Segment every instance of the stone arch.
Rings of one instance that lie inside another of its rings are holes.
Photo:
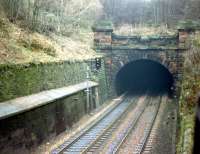
[[[147,54],[149,53],[141,54],[137,53],[133,54],[128,54],[128,52],[126,56],[125,54],[123,55],[118,55],[116,58],[115,54],[112,58],[114,63],[114,67],[116,67],[117,68],[116,73],[125,65],[134,61],[141,60],[149,60],[153,61],[162,65],[167,69],[168,69],[171,74],[175,75],[177,72],[176,63],[172,61],[168,61],[170,60],[168,58],[167,60],[166,53],[160,52],[162,53],[159,53],[155,55],[156,54],[152,53]]]
[[[123,67],[117,68],[119,69],[116,73],[115,77],[114,78],[114,86],[117,94],[119,95],[126,91],[132,91],[134,92],[138,89],[133,89],[136,87],[141,88],[142,92],[146,90],[151,90],[155,89],[156,90],[151,92],[157,92],[155,91],[167,92],[172,95],[172,87],[174,87],[175,80],[174,79],[173,73],[168,69],[167,65],[163,65],[165,64],[160,62],[162,61],[154,61],[156,60],[141,58],[143,59],[139,59],[125,63]],[[133,74],[134,71],[139,74]],[[136,81],[131,81],[133,80],[138,80]],[[148,70],[148,69],[152,69],[153,70]],[[150,85],[151,86],[153,87],[151,89]],[[151,84],[150,82],[152,82],[152,86]],[[140,85],[141,83],[141,87],[139,87]]]

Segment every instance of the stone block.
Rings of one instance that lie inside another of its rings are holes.
[[[189,36],[189,33],[186,31],[180,31],[179,34],[179,43],[185,43],[187,40]]]

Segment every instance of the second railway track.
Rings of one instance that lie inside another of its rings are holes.
[[[60,154],[65,153],[63,154],[96,153],[127,153],[126,151],[131,149],[127,148],[129,144],[125,142],[127,142],[132,134],[137,133],[137,127],[141,125],[145,126],[140,134],[141,134],[141,139],[131,147],[132,153],[136,153],[140,154],[144,149],[150,133],[154,122],[157,115],[160,104],[162,97],[153,98],[149,96],[137,97],[129,96],[124,98],[124,100],[95,124],[79,136],[66,142],[58,148],[53,151],[52,150],[52,154]],[[145,125],[140,122],[142,121],[146,121]]]
[[[146,146],[146,144],[151,133],[152,129],[153,126],[159,110],[160,104],[162,101],[162,97],[156,97],[158,98],[151,99],[151,100],[147,107],[146,107],[144,112],[139,119],[136,125],[133,126],[132,130],[129,130],[129,131],[126,135],[124,140],[117,148],[115,153],[124,154],[124,153],[129,154],[142,154]]]

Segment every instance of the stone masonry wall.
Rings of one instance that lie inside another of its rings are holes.
[[[82,82],[86,80],[86,76],[87,66],[91,65],[90,61],[86,62],[62,62],[58,63],[38,64],[32,64],[10,65],[1,65],[0,68],[0,102],[7,100],[40,92],[46,90],[58,88],[75,84]],[[105,78],[104,65],[102,65],[102,68],[93,75],[92,75],[90,80],[94,80],[101,81],[100,88],[100,92],[102,90],[106,90],[106,86],[103,81]],[[104,93],[101,95],[105,99]],[[92,70],[89,70],[91,75]]]
[[[179,57],[180,57],[179,52],[175,50],[167,51],[157,50],[159,51],[149,50],[148,51],[142,50],[143,51],[137,50],[114,50],[116,51],[112,53],[112,77],[113,75],[112,81],[113,87],[115,83],[115,78],[118,72],[127,64],[134,61],[144,59],[151,60],[159,63],[166,67],[173,76],[175,81],[175,84],[178,84],[178,81],[182,79],[181,78],[182,62]],[[176,60],[180,60],[181,61],[180,63]]]
[[[89,111],[88,109],[86,92],[82,91],[56,101],[49,104],[3,120],[0,120],[0,154],[9,154],[18,153],[29,154],[31,149],[38,146],[45,141],[47,141],[55,137],[61,133],[71,128],[81,117],[98,107],[95,98],[95,92],[97,89],[92,88],[90,92],[90,100]],[[0,66],[0,102],[14,98],[28,95],[55,88],[58,88],[75,84],[85,81],[86,77],[87,67],[89,67],[89,80],[95,81],[99,83],[98,89],[100,105],[104,103],[109,97],[107,87],[107,83],[108,83],[105,70],[104,58],[101,58],[101,68],[96,71],[94,60],[82,62],[68,62],[44,64],[14,65],[16,66]]]
[[[71,128],[82,116],[86,114],[86,95],[84,91],[62,99],[48,105],[20,114],[16,116],[5,119],[0,121],[0,154],[10,154],[17,153],[29,154],[31,149],[35,148],[43,142],[48,140]]]
[[[161,64],[165,66],[173,76],[175,81],[175,87],[178,95],[180,91],[180,83],[182,79],[183,69],[182,71],[184,59],[184,53],[187,49],[187,47],[185,39],[187,39],[187,32],[183,30],[178,32],[177,35],[171,36],[150,36],[146,37],[138,36],[120,36],[113,33],[112,27],[99,28],[93,28],[94,32],[94,47],[97,51],[106,54],[106,64],[105,68],[108,75],[110,95],[115,95],[115,91],[114,82],[117,72],[125,65],[130,62],[142,59],[152,60]],[[110,39],[103,39],[108,38]]]

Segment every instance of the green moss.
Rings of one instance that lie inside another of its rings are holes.
[[[0,18],[0,37],[9,37],[9,26],[5,20],[4,18]]]
[[[196,35],[197,36],[192,36],[192,43],[193,47],[200,48],[200,36]]]
[[[113,31],[113,23],[111,21],[107,20],[103,20],[99,21],[95,23],[94,24],[92,27],[93,31],[109,31],[109,32]]]
[[[184,152],[188,153],[192,153],[193,145],[194,132],[195,122],[195,113],[196,105],[197,99],[196,101],[196,96],[200,88],[199,79],[200,79],[198,75],[196,75],[196,71],[194,71],[194,69],[196,65],[189,66],[191,65],[186,65],[185,68],[184,75],[182,83],[182,87],[181,96],[179,101],[180,119],[179,125],[180,125],[178,142],[177,147],[177,152],[178,154],[182,154]]]
[[[176,28],[181,29],[190,29],[188,30],[195,29],[199,29],[200,27],[200,23],[198,21],[190,20],[183,20],[185,21],[181,21],[178,23],[178,27]]]
[[[33,40],[29,40],[21,39],[17,41],[19,42],[18,43],[23,46],[23,47],[28,49],[32,51],[42,51],[48,55],[55,57],[56,55],[56,49],[52,46],[47,46],[49,45],[43,46],[39,41]]]
[[[45,90],[62,87],[65,86],[81,82],[85,79],[85,73],[82,67],[83,64],[79,63],[75,64],[76,63],[70,64],[66,62],[66,63],[61,64],[57,63],[47,64],[40,64],[18,65],[5,65],[0,67],[0,102],[10,99],[39,92]],[[78,71],[82,75],[76,76],[76,75]]]
[[[110,27],[108,28],[113,28],[113,24],[112,21],[108,20],[102,20],[94,23],[94,27],[99,27],[106,28]]]
[[[194,122],[195,114],[190,114],[182,113],[181,118],[180,125],[179,138],[177,146],[177,154],[183,154],[181,153],[185,152],[189,154],[192,153],[193,147],[194,130],[194,124],[195,126]]]
[[[24,96],[50,89],[58,88],[75,84],[82,82],[86,80],[86,74],[87,66],[89,66],[92,64],[89,62],[59,62],[57,63],[40,63],[38,64],[32,63],[17,65],[11,65],[7,64],[3,65],[0,65],[0,102],[1,102],[18,97]],[[90,74],[91,80],[99,82],[100,86],[98,87],[100,88],[99,93],[102,104],[107,98],[107,88],[105,71],[103,62],[102,69],[98,72],[91,72]]]

